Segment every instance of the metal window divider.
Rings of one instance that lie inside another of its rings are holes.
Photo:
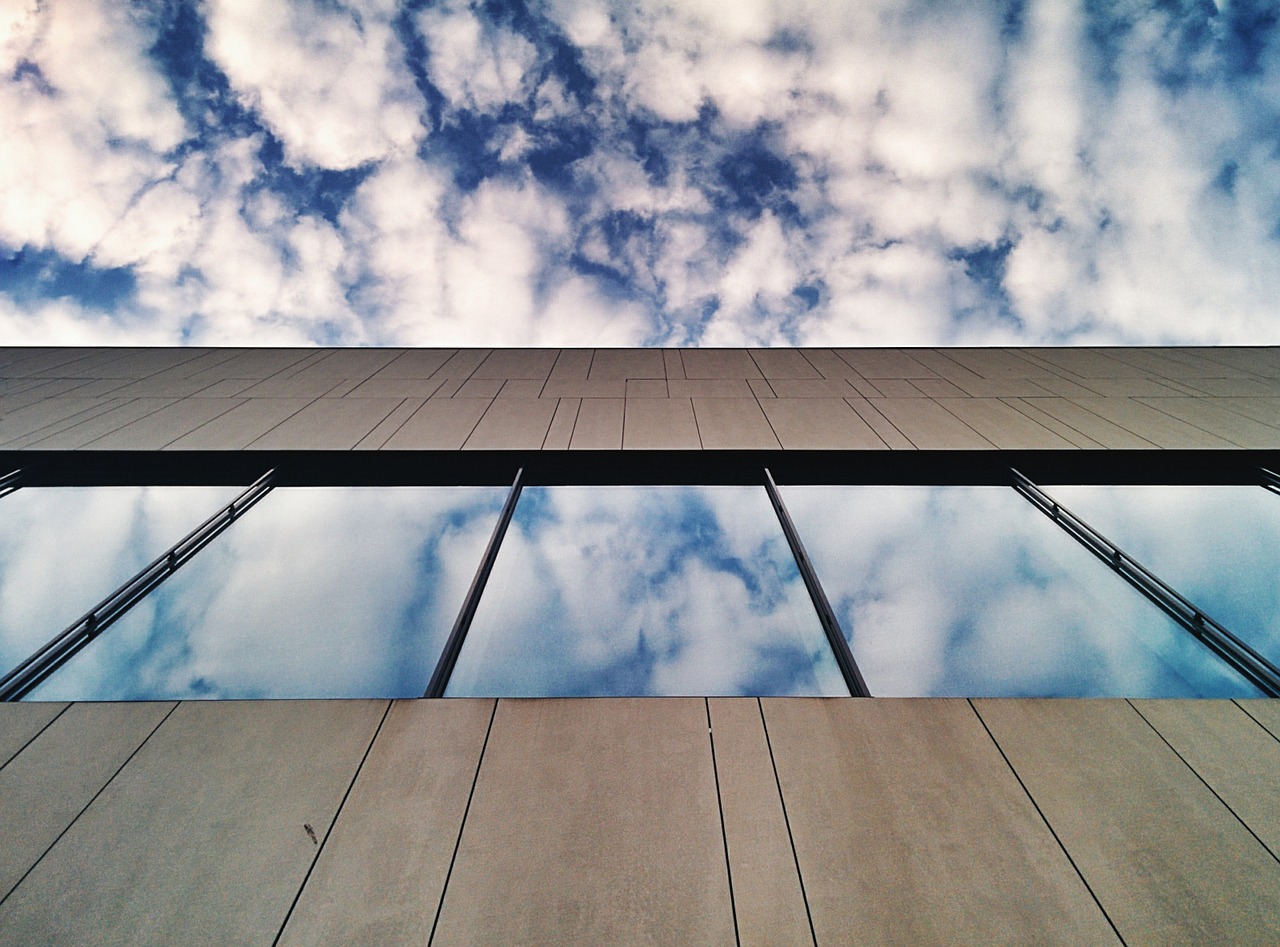
[[[1280,496],[1280,475],[1264,467],[1260,467],[1259,470],[1263,488]]]
[[[89,643],[100,635],[135,603],[158,586],[260,500],[272,489],[276,471],[271,468],[228,504],[224,506],[28,658],[0,679],[0,701],[19,700],[46,679]]]
[[[0,497],[5,496],[15,491],[21,486],[21,482],[24,472],[23,468],[19,468],[8,473],[0,477]]]
[[[829,643],[839,669],[851,695],[855,697],[872,697],[833,610],[801,540],[769,469],[764,467],[765,487]]]
[[[503,540],[523,488],[524,467],[520,467],[517,472],[474,577],[430,679],[423,698],[438,698],[443,697]]]
[[[1013,489],[1172,618],[1195,638],[1270,697],[1280,697],[1280,668],[1267,659],[1079,517],[1014,468],[1010,468],[1014,478]]]

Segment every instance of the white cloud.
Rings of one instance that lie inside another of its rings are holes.
[[[343,170],[411,151],[424,133],[419,114],[423,105],[404,60],[404,50],[390,23],[396,12],[394,3],[374,1],[338,6],[305,0],[288,3],[260,3],[255,0],[209,0],[207,7],[209,31],[208,53],[225,72],[234,89],[283,142],[288,162]]]
[[[423,36],[429,52],[428,68],[431,81],[449,101],[453,108],[466,108],[482,112],[492,111],[509,102],[523,101],[529,92],[529,73],[538,59],[537,48],[525,38],[505,28],[488,25],[480,19],[472,8],[455,3],[425,8],[417,17],[417,25]]]

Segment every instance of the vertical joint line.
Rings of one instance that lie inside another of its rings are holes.
[[[707,724],[711,758],[720,824],[731,910],[735,936],[735,944],[740,945],[741,941],[736,910],[736,901],[732,877],[732,872],[722,796],[719,781],[712,722],[709,707],[709,698],[703,697]]]

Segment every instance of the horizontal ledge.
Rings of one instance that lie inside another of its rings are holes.
[[[691,484],[763,484],[763,468],[770,467],[778,484],[967,484],[1012,485],[1014,466],[1038,484],[1260,484],[1259,468],[1280,466],[1280,451],[1142,450],[1060,451],[1056,450],[890,451],[827,450],[619,451],[183,451],[31,451],[0,451],[0,473],[23,468],[22,483],[27,486],[248,484],[272,467],[277,470],[276,486],[368,485],[509,485],[516,469],[524,466],[526,485]]]

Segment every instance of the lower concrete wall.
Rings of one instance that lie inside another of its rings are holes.
[[[1280,934],[1280,703],[1263,701],[674,699],[370,701],[6,705],[0,708],[0,943],[735,943],[1276,943]]]

